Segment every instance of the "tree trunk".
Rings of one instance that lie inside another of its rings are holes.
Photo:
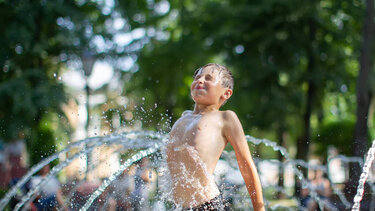
[[[302,160],[307,161],[309,157],[309,153],[311,129],[310,119],[311,119],[312,110],[316,93],[316,87],[315,82],[313,77],[315,69],[316,64],[315,57],[313,50],[313,44],[315,40],[316,26],[313,20],[310,20],[309,24],[310,38],[310,45],[308,51],[308,65],[307,69],[308,77],[308,84],[307,97],[305,106],[305,110],[303,116],[303,123],[304,127],[302,136],[297,140],[297,153],[296,158]],[[299,181],[296,180],[295,191],[295,196],[299,196],[300,192]],[[307,169],[301,169],[301,167],[297,167],[303,172],[306,178],[307,174]]]
[[[278,159],[280,163],[279,170],[278,174],[279,172],[278,186],[284,189],[284,167],[283,162],[285,159],[281,153],[279,153]],[[281,126],[280,125],[277,132],[278,142],[279,146],[284,147],[285,145],[285,128],[284,128]],[[278,191],[276,196],[278,199],[282,199],[284,196],[282,192],[280,191]]]
[[[356,156],[362,157],[366,154],[368,143],[368,124],[367,126],[369,108],[371,100],[371,94],[369,84],[370,72],[372,65],[371,61],[372,55],[371,56],[374,33],[374,0],[366,0],[366,8],[365,19],[363,29],[363,40],[361,48],[361,54],[359,60],[360,65],[360,69],[359,74],[357,80],[357,86],[356,90],[357,102],[356,116],[357,118],[355,127],[355,131],[353,143],[353,155]],[[350,175],[349,188],[348,188],[350,200],[352,200],[356,192],[356,188],[358,184],[359,178],[362,171],[361,167],[357,164],[353,163],[350,168]]]

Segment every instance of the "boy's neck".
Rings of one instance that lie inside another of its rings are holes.
[[[215,111],[218,111],[220,107],[219,107],[216,105],[203,105],[195,104],[195,105],[194,109],[193,114],[203,114]]]

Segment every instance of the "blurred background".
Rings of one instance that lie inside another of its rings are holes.
[[[5,176],[1,180],[1,187],[6,191],[10,180],[23,176],[29,167],[73,142],[89,137],[100,136],[134,130],[150,130],[168,133],[171,125],[184,110],[193,109],[193,102],[190,97],[189,90],[194,70],[207,63],[217,63],[227,66],[233,73],[235,79],[234,94],[223,108],[235,111],[240,119],[246,134],[275,141],[281,146],[285,147],[293,158],[307,161],[316,160],[325,165],[330,153],[364,158],[374,135],[374,49],[374,0],[316,0],[308,1],[286,0],[251,1],[239,0],[187,0],[183,1],[173,0],[60,0],[52,1],[0,0],[0,128],[1,170]],[[348,182],[353,189],[349,193],[353,198],[362,168],[354,162],[343,173],[342,183]],[[264,159],[284,159],[279,153],[261,145],[251,147],[254,157],[260,156]]]

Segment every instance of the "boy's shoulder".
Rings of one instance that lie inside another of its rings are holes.
[[[235,112],[231,110],[222,110],[224,111],[220,111],[222,116],[223,116],[224,119],[235,118],[237,118],[237,114]]]
[[[234,111],[230,110],[224,110],[226,111],[222,111],[221,116],[222,119],[224,123],[224,125],[230,125],[228,126],[233,127],[234,125],[238,125],[238,122],[240,125],[240,121],[237,115]]]
[[[180,115],[182,116],[189,115],[187,114],[191,114],[194,112],[191,110],[186,110]]]

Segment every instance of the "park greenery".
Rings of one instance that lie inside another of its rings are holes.
[[[83,68],[82,59],[85,52],[90,52],[97,61],[105,61],[113,65],[114,77],[121,82],[115,93],[110,82],[95,90],[91,90],[91,94],[100,93],[106,96],[106,102],[91,108],[93,113],[101,115],[111,127],[114,115],[119,117],[122,127],[132,123],[129,112],[137,118],[142,118],[143,128],[168,132],[164,125],[158,124],[164,116],[173,123],[184,110],[193,108],[193,102],[190,97],[189,88],[194,70],[207,63],[215,62],[225,65],[233,72],[235,80],[234,94],[223,108],[234,110],[240,118],[246,134],[271,139],[290,150],[295,158],[307,160],[312,156],[326,158],[328,145],[335,146],[343,155],[363,157],[374,134],[374,101],[372,97],[375,88],[372,82],[374,75],[373,66],[374,8],[373,1],[347,0],[316,0],[312,1],[280,0],[259,1],[209,0],[205,1],[191,0],[182,1],[170,0],[89,1],[77,0],[45,1],[1,0],[0,5],[0,36],[0,138],[7,143],[24,137],[34,164],[43,156],[53,153],[58,142],[70,140],[73,129],[63,108],[70,100],[76,100],[72,91],[59,80],[60,76],[74,65]],[[117,43],[119,35],[128,35],[136,32],[142,36],[135,36],[128,42]],[[113,100],[119,95],[126,97],[127,107]],[[264,152],[258,148],[257,153],[277,159],[276,153]],[[128,68],[120,64],[129,59],[132,65]],[[358,167],[352,179],[358,181]]]

